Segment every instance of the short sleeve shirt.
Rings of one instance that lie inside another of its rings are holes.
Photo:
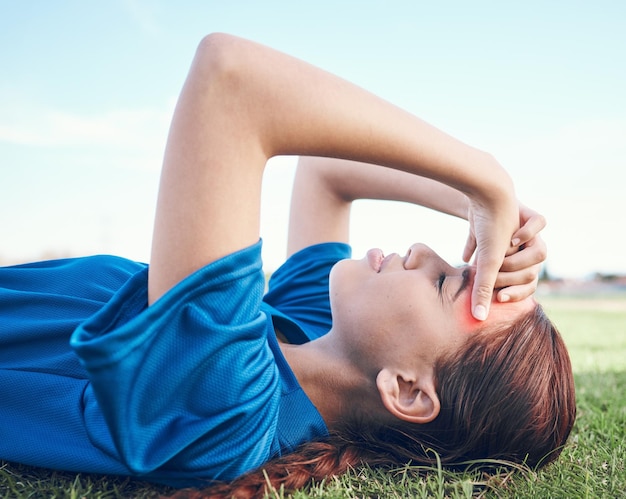
[[[83,471],[130,474],[173,485],[198,485],[208,479],[231,479],[297,447],[301,443],[328,434],[322,418],[299,385],[280,350],[273,328],[279,329],[291,343],[302,343],[320,337],[330,329],[331,319],[328,295],[328,274],[336,261],[350,256],[349,246],[331,242],[306,248],[289,259],[271,278],[266,295],[260,242],[210,264],[188,277],[147,308],[147,266],[107,260],[107,265],[120,266],[129,275],[97,311],[75,325],[70,344],[79,362],[72,361],[71,350],[61,356],[72,365],[67,373],[50,359],[44,361],[51,365],[31,379],[13,379],[0,360],[0,383],[18,382],[30,391],[47,384],[51,388],[61,378],[72,391],[63,394],[65,410],[50,400],[44,401],[46,421],[38,421],[38,414],[31,414],[27,421],[11,423],[14,430],[38,427],[68,428],[65,438],[54,438],[28,450],[12,451],[20,442],[15,437],[0,454],[2,458],[34,464]],[[14,313],[11,317],[16,325],[20,320]],[[87,267],[104,263],[93,260]],[[90,299],[82,295],[78,303]]]

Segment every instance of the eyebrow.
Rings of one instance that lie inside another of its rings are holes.
[[[466,267],[465,267],[462,273],[462,282],[459,288],[455,294],[452,301],[456,301],[462,292],[467,288],[470,281],[470,267],[468,266]]]

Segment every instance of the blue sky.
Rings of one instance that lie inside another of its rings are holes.
[[[549,246],[548,269],[565,277],[583,277],[594,271],[626,273],[626,260],[623,256],[626,171],[626,3],[618,0],[530,2],[398,1],[204,1],[172,2],[140,0],[79,1],[75,0],[13,2],[0,0],[0,223],[0,260],[6,263],[51,256],[113,253],[144,261],[149,258],[150,236],[160,163],[172,109],[198,41],[207,32],[224,31],[257,40],[334,72],[392,101],[467,142],[493,153],[514,177],[519,198],[547,216],[549,224],[544,236]],[[464,223],[399,203],[362,203],[354,208],[353,237],[356,256],[373,246],[402,253],[413,241],[424,241],[453,263],[458,263],[467,231]],[[267,168],[263,217],[264,256],[269,270],[279,265],[284,251],[286,215],[293,169],[292,158],[277,158]]]

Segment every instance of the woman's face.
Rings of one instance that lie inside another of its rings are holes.
[[[330,276],[330,295],[334,332],[339,331],[351,346],[356,357],[366,355],[375,362],[374,368],[382,367],[385,360],[406,361],[414,365],[416,358],[431,365],[441,354],[459,347],[466,335],[484,324],[473,319],[470,312],[470,298],[475,269],[469,266],[456,268],[449,265],[428,247],[422,244],[413,244],[405,256],[390,254],[385,258],[379,249],[370,250],[362,260],[344,260],[335,265]],[[494,302],[487,322],[511,319],[535,305],[531,298],[520,302],[503,304]]]

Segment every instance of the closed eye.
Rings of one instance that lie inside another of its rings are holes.
[[[454,297],[453,296],[453,300],[456,300],[460,295],[468,286],[470,282],[470,268],[466,266],[462,273],[462,282]]]
[[[437,290],[440,296],[442,293],[443,285],[445,281],[446,277],[445,271],[439,274],[439,275],[437,283]]]
[[[469,266],[464,268],[464,269],[460,277],[462,278],[462,282],[459,288],[451,300],[456,301],[460,295],[468,286],[470,282],[470,275],[471,275]],[[443,286],[445,281],[448,276],[445,272],[441,272],[438,277],[436,285],[437,291],[440,297],[443,298]]]

